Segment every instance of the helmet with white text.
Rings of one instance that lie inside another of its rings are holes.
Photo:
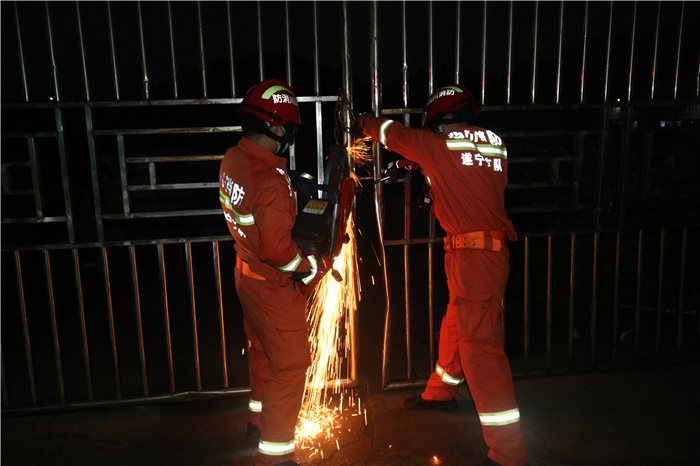
[[[465,123],[473,123],[476,119],[481,111],[482,105],[469,90],[465,86],[458,84],[450,84],[441,87],[430,96],[426,102],[422,115],[422,128],[441,134],[444,132],[444,126],[447,124],[464,122]],[[445,117],[451,115],[449,119]]]
[[[282,144],[293,145],[294,137],[301,123],[298,103],[295,94],[289,85],[282,81],[274,79],[268,79],[252,87],[246,94],[237,110],[240,117],[244,131],[252,131],[264,134]],[[282,126],[286,133],[282,136],[278,136],[270,131],[270,126]]]

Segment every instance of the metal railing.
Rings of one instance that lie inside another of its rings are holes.
[[[409,3],[375,4],[370,19],[373,82],[385,83],[390,75],[395,85],[376,89],[372,97],[374,113],[417,126],[423,100],[438,86],[453,81],[479,91],[484,107],[481,124],[497,132],[509,145],[509,179],[506,207],[526,247],[525,258],[531,254],[528,247],[537,235],[571,237],[569,327],[559,328],[567,338],[568,369],[595,366],[596,334],[591,339],[590,361],[574,360],[574,309],[581,308],[574,290],[582,279],[573,275],[576,239],[591,233],[597,239],[606,232],[640,227],[639,255],[641,261],[641,236],[648,226],[697,225],[699,192],[689,186],[694,182],[680,171],[665,169],[660,161],[680,167],[694,164],[686,156],[697,149],[698,137],[692,133],[700,118],[697,49],[697,31],[688,28],[697,6],[685,3],[591,2]],[[410,210],[417,205],[415,181],[406,176],[401,197],[381,183],[375,191],[375,205],[386,256],[382,257],[386,282],[403,271],[403,286],[395,282],[386,294],[383,375],[383,387],[394,388],[423,384],[435,365],[436,302],[443,300],[441,254],[433,249],[443,241],[432,215],[423,221]],[[515,374],[550,373],[559,367],[552,363],[551,302],[547,308],[547,322],[545,363],[533,363],[533,343],[531,307],[533,274],[526,258],[524,267],[512,267],[508,296],[524,292],[526,299],[506,300],[508,338],[523,342],[509,348]],[[694,287],[682,289],[673,312],[678,315],[678,334],[684,319],[695,322],[697,310],[686,313],[683,306],[698,307]],[[673,264],[684,267],[693,249],[686,249],[688,227],[683,227],[683,251]],[[634,337],[641,338],[640,303],[632,299],[637,318]],[[375,172],[383,166],[386,152],[376,144]],[[685,342],[697,359],[697,330]],[[676,139],[678,159],[660,141]],[[416,68],[423,70],[428,80],[409,79]],[[659,317],[656,327],[644,325],[644,332],[661,333]],[[596,303],[593,299],[592,319],[601,320]],[[417,343],[415,332],[422,327],[428,329]],[[683,185],[681,200],[670,193]],[[616,302],[612,312],[617,320],[621,303]],[[649,274],[639,263],[636,274]],[[656,360],[662,343],[656,338]],[[416,275],[424,277],[420,285],[414,284]],[[542,256],[561,263],[549,252]],[[607,338],[618,338],[615,328]],[[637,339],[634,355],[641,354]],[[517,321],[524,330],[513,330]],[[395,214],[403,211],[403,223]],[[593,261],[601,260],[596,250]]]
[[[628,338],[634,337],[638,363],[668,356],[666,317],[677,316],[675,359],[694,355],[697,269],[695,265],[698,201],[692,157],[698,116],[698,37],[689,19],[697,16],[698,4],[688,2],[3,2],[2,237],[2,368],[3,414],[247,393],[246,344],[231,274],[233,251],[216,196],[218,161],[241,134],[233,113],[248,87],[270,76],[288,81],[299,97],[303,125],[290,156],[290,167],[323,176],[324,147],[331,143],[349,144],[344,131],[349,109],[339,107],[343,92],[357,110],[395,117],[415,126],[425,98],[436,86],[453,80],[479,92],[487,124],[506,140],[510,155],[507,207],[522,240],[512,248],[511,279],[506,297],[506,336],[515,374],[525,376],[626,362]],[[384,388],[416,383],[432,369],[435,356],[433,323],[442,296],[440,229],[433,218],[420,219],[412,207],[422,180],[405,180],[401,194],[396,186],[374,185],[388,154],[377,145],[370,173],[357,172],[373,199],[372,213],[357,216],[359,230],[379,229],[379,257],[386,285],[383,304],[362,302],[359,308],[385,306]],[[603,244],[612,235],[620,238],[620,258],[643,257],[635,295],[608,308],[603,279],[577,272],[579,265],[594,260],[598,267],[615,255],[608,251],[577,252],[588,243]],[[539,305],[549,286],[539,282],[548,274],[541,257],[551,261],[553,284],[572,269],[571,294]],[[618,344],[615,359],[603,357],[620,333],[605,326],[614,308],[619,322],[632,309],[640,324]],[[643,283],[655,274],[649,255],[666,258],[658,295],[648,297]],[[665,297],[682,262],[684,285],[674,303]],[[588,340],[577,337],[581,315],[597,333]],[[429,336],[416,341],[415,323],[428,320]],[[581,290],[595,283],[596,300],[583,302]],[[559,299],[566,299],[568,322],[559,326]],[[649,331],[656,335],[654,356],[645,352]],[[638,252],[626,250],[640,231],[644,240]],[[579,359],[580,347],[590,343],[589,356]],[[683,231],[683,251],[669,251],[678,246],[678,232]],[[649,238],[661,231],[663,239],[649,247]],[[545,237],[553,247],[552,253],[540,251]],[[576,254],[557,253],[560,242]],[[657,325],[647,326],[649,312],[657,316]],[[405,214],[386,220],[387,209]],[[400,330],[406,338],[391,339]]]

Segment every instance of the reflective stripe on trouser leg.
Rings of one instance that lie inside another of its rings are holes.
[[[519,408],[515,409],[493,413],[479,413],[479,418],[482,425],[487,426],[501,426],[519,422],[520,418]]]
[[[252,400],[253,399],[249,400],[249,410],[252,412],[261,412],[262,410],[262,401]]]
[[[445,316],[443,317],[440,328],[439,347],[439,356],[436,365],[436,369],[431,375],[422,396],[425,400],[434,400],[443,401],[453,399],[457,394],[460,377],[464,377],[459,353],[458,332],[456,326],[457,322],[456,315],[456,309],[453,305],[448,304]]]
[[[443,368],[436,364],[436,372],[441,378],[443,382],[450,385],[457,386],[464,382],[465,378],[456,378],[449,375]]]
[[[293,453],[295,448],[295,444],[294,440],[287,442],[272,442],[260,440],[258,448],[258,451],[263,454],[271,456],[281,456]]]

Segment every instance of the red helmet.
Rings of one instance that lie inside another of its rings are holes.
[[[273,79],[268,79],[256,85],[249,90],[245,96],[241,105],[237,110],[240,114],[244,112],[254,116],[271,125],[276,126],[292,123],[296,125],[300,125],[300,116],[298,104],[295,94],[289,85],[279,80]]]
[[[453,122],[466,121],[470,122],[478,116],[481,110],[482,106],[471,92],[466,87],[459,84],[449,84],[441,87],[429,97],[424,107],[422,117],[422,127],[441,134],[443,130],[444,119],[445,115],[452,113],[460,114],[461,118]]]

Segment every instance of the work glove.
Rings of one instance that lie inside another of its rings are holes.
[[[318,185],[314,177],[307,173],[300,173],[295,170],[290,170],[288,173],[293,187],[297,194],[297,200],[298,206],[304,206],[308,200],[315,197],[318,189]]]
[[[350,122],[348,130],[349,133],[357,137],[363,137],[364,135],[363,130],[363,126],[364,118],[368,113],[358,113],[357,111],[353,110],[350,116]]]
[[[331,266],[329,258],[323,255],[316,255],[302,251],[302,255],[310,262],[310,270],[307,272],[293,272],[291,277],[292,281],[298,283],[301,290],[307,296],[311,294],[317,285],[328,271],[330,270]]]
[[[416,163],[403,159],[398,160],[389,162],[389,163],[380,180],[386,181],[388,183],[393,183],[402,179],[406,174],[408,170],[419,170],[420,166]]]

